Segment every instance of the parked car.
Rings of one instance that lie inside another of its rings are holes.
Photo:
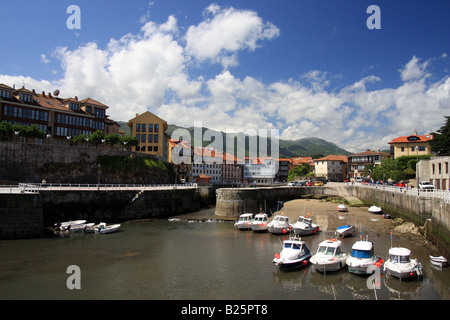
[[[322,186],[325,184],[321,181],[316,181],[315,184],[315,186]]]
[[[419,189],[425,191],[432,191],[434,190],[434,186],[428,181],[420,181],[419,184]]]
[[[312,181],[308,181],[307,183],[306,181],[306,186],[314,186],[314,182]]]

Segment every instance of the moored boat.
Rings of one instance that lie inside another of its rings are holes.
[[[319,226],[313,223],[311,218],[303,216],[300,216],[295,224],[293,224],[293,228],[295,235],[300,236],[306,235],[310,235],[318,233],[320,230]]]
[[[416,259],[410,259],[411,252],[409,249],[401,247],[394,247],[389,250],[389,258],[384,264],[384,271],[393,276],[400,279],[412,278],[416,277],[421,278],[423,274],[421,263]]]
[[[71,232],[82,232],[87,228],[94,226],[94,223],[85,223],[83,224],[78,224],[69,226],[68,229]]]
[[[106,223],[101,222],[103,223],[100,223],[95,231],[97,233],[105,234],[115,232],[119,229],[121,225],[120,224],[108,225],[106,225]]]
[[[255,216],[251,223],[251,229],[256,232],[264,232],[268,230],[268,223],[269,223],[268,219],[268,215],[264,213],[260,213],[256,215]]]
[[[349,255],[341,251],[341,241],[336,239],[329,239],[320,243],[316,254],[311,257],[310,261],[318,271],[323,272],[336,271],[341,269],[346,266],[346,261]]]
[[[269,222],[268,226],[268,230],[270,233],[277,234],[285,234],[291,231],[293,226],[289,224],[289,217],[282,215],[277,215]]]
[[[293,270],[307,265],[311,255],[310,251],[307,247],[305,242],[301,241],[300,237],[292,237],[288,240],[283,240],[283,247],[280,253],[275,254],[275,257],[272,262],[277,265],[280,269],[284,271]]]
[[[250,230],[251,228],[251,223],[253,218],[253,214],[251,213],[244,213],[239,216],[239,220],[235,222],[234,226],[239,230]]]
[[[356,233],[356,229],[354,225],[344,225],[346,226],[342,226],[338,227],[336,233],[342,238],[349,236],[354,236]]]
[[[355,242],[352,247],[351,255],[347,258],[346,263],[348,267],[349,272],[356,274],[361,274],[363,275],[372,273],[372,271],[368,270],[371,265],[374,265],[380,268],[384,261],[377,256],[374,255],[374,243],[366,240],[361,240]]]
[[[377,214],[381,214],[382,213],[382,209],[380,207],[376,206],[373,206],[369,207],[368,211],[371,213]]]
[[[69,228],[77,225],[86,223],[86,220],[73,220],[75,221],[71,221],[55,223],[54,228],[55,230],[64,231],[68,230]]]
[[[445,257],[441,256],[437,257],[438,256],[431,256],[431,255],[429,256],[431,264],[439,267],[443,267],[448,265],[448,261]]]
[[[348,212],[348,208],[343,204],[339,204],[337,207],[338,211],[341,212]]]

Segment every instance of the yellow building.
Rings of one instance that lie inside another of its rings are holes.
[[[431,155],[431,147],[429,142],[434,137],[431,135],[417,135],[416,131],[415,134],[408,136],[403,136],[395,138],[389,143],[391,147],[391,156],[393,155],[395,159],[402,156],[412,156]]]
[[[134,151],[141,152],[159,157],[165,161],[168,159],[168,141],[165,132],[168,128],[167,122],[148,111],[147,111],[142,114],[136,114],[136,117],[128,121],[128,125],[131,129],[131,136],[138,138],[139,144],[135,147]]]

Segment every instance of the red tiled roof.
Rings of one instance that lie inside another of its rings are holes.
[[[432,135],[428,134],[430,135],[417,135],[401,136],[393,139],[389,144],[404,143],[410,143],[427,142],[433,139]],[[415,136],[417,140],[407,140],[413,138],[414,139]]]
[[[330,155],[317,159],[313,160],[316,162],[321,161],[337,161],[348,162],[348,160],[347,156],[343,155]]]
[[[390,154],[385,152],[378,151],[374,151],[368,150],[366,151],[349,155],[348,157],[358,156],[363,155],[375,155],[390,156]]]

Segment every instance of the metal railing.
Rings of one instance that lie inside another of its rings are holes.
[[[366,183],[354,183],[354,186],[358,186],[363,187],[372,188],[395,193],[401,193],[419,197],[433,197],[443,199],[445,202],[450,203],[450,190],[438,190],[440,189],[427,190],[416,188],[385,185]]]
[[[0,193],[38,193],[45,190],[50,191],[128,191],[133,190],[140,191],[163,190],[186,189],[197,188],[197,183],[179,184],[156,184],[152,185],[144,184],[46,184],[20,183],[17,185],[0,185]]]

